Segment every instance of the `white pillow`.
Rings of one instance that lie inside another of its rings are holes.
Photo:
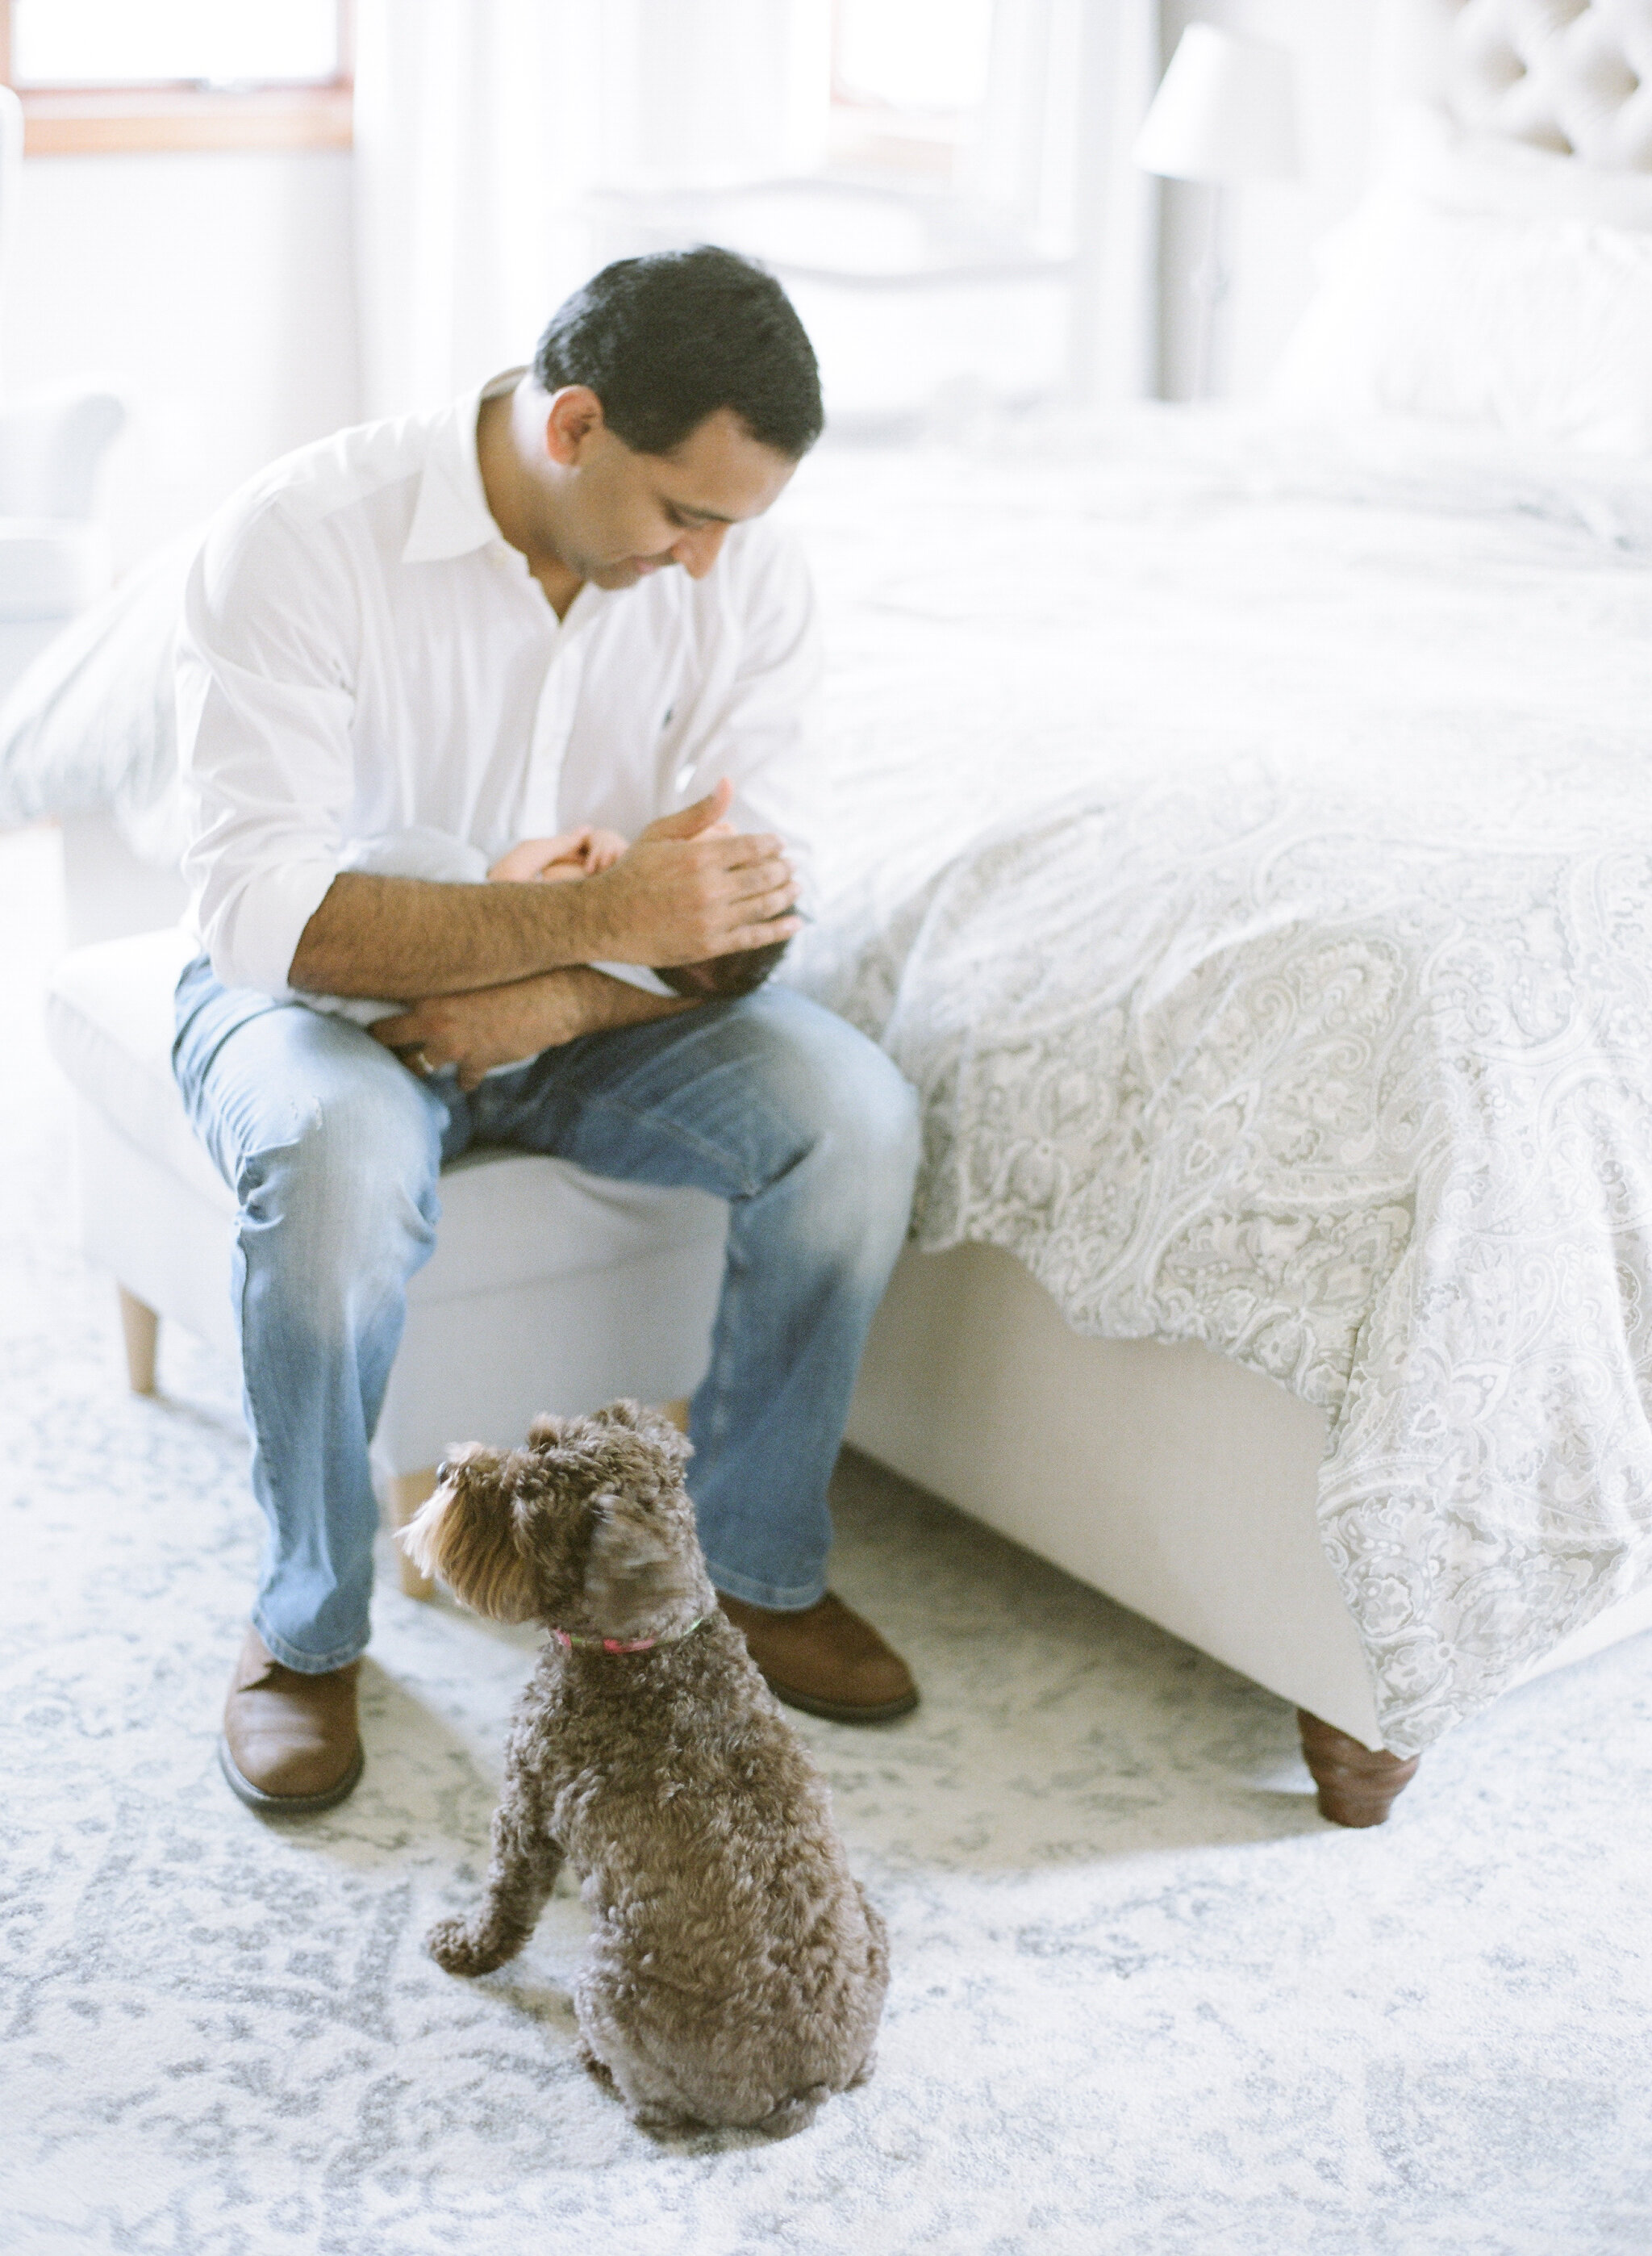
[[[1442,125],[1412,130],[1392,174],[1322,249],[1322,285],[1284,353],[1271,389],[1272,404],[1291,413],[1325,417],[1384,412],[1494,425],[1523,440],[1634,455],[1652,452],[1652,177],[1607,172],[1551,152],[1453,133]]]
[[[1614,228],[1652,229],[1652,173],[1611,169],[1548,149],[1462,128],[1439,110],[1418,105],[1405,108],[1395,118],[1385,172],[1391,182],[1409,188],[1435,208],[1461,214],[1519,219],[1576,219]]]
[[[173,642],[186,579],[201,536],[193,531],[158,551],[52,641],[15,684],[0,709],[0,828],[93,808],[110,807],[136,851],[158,862],[175,862],[179,843],[176,816],[177,727],[173,683]]]

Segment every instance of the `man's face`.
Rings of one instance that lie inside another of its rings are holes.
[[[555,546],[563,563],[606,590],[629,588],[657,570],[678,564],[696,580],[710,571],[730,525],[760,515],[772,505],[794,473],[796,462],[753,439],[732,411],[720,408],[666,456],[633,451],[601,423],[580,441],[575,476],[562,486]]]

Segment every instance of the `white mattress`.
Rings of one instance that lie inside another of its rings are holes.
[[[842,793],[826,913],[790,974],[882,1041],[924,1096],[929,1139],[917,1223],[925,1247],[989,1241],[1017,1253],[1080,1331],[1200,1341],[1281,1381],[1331,1417],[1320,1527],[1372,1665],[1386,1744],[1420,1748],[1648,1576],[1652,1527],[1652,467],[1542,461],[1382,429],[1338,436],[1166,411],[1092,427],[1052,423],[896,455],[825,454],[801,474],[795,503],[820,566],[835,659],[826,739]]]

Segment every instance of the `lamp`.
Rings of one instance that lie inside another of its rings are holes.
[[[1187,25],[1136,138],[1133,155],[1140,167],[1158,176],[1201,183],[1211,188],[1209,232],[1205,253],[1190,280],[1201,314],[1194,397],[1204,397],[1208,381],[1215,316],[1232,279],[1223,255],[1224,193],[1243,181],[1294,177],[1300,170],[1294,65],[1288,51],[1274,43],[1233,33],[1203,22]]]

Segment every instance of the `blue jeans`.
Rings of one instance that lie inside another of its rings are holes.
[[[404,1325],[406,1281],[433,1251],[439,1215],[439,1168],[474,1143],[510,1145],[563,1157],[601,1176],[700,1188],[730,1202],[728,1258],[708,1372],[692,1401],[689,1484],[713,1580],[722,1591],[763,1606],[800,1610],[822,1594],[831,1531],[826,1493],[864,1342],[906,1228],[919,1143],[914,1094],[882,1052],[840,1019],[782,986],[556,1047],[464,1095],[448,1073],[423,1082],[353,1023],[216,983],[204,958],[178,984],[174,1071],[194,1126],[240,1204],[232,1273],[256,1493],[270,1530],[253,1623],[277,1659],[311,1674],[344,1666],[367,1646],[376,1515],[368,1451]]]

